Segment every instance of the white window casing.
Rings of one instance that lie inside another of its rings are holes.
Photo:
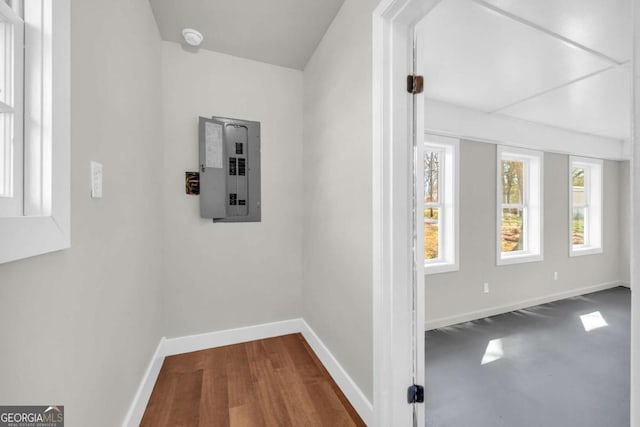
[[[544,152],[497,145],[496,206],[496,265],[503,265],[539,261],[543,261],[543,167]],[[505,203],[503,199],[503,161],[522,163],[523,190],[519,200],[515,203]],[[502,251],[503,225],[503,209],[517,210],[522,218],[522,228],[519,243],[520,249],[509,251]]]
[[[438,209],[438,257],[424,260],[425,274],[434,274],[455,271],[459,271],[459,140],[451,138],[427,134],[425,134],[424,153],[435,152],[439,154],[438,186],[437,201],[429,203],[425,202],[420,211],[430,208]]]
[[[22,215],[0,217],[0,263],[11,261],[68,248],[70,244],[70,0],[34,0],[24,3],[25,27],[25,87],[24,190]]]
[[[571,257],[577,256],[599,254],[603,252],[603,161],[598,159],[570,156],[569,162],[569,245]],[[582,210],[583,228],[582,242],[574,244],[574,210]],[[573,173],[574,169],[584,170],[583,187],[573,187]]]
[[[24,34],[24,21],[18,13],[4,2],[0,0],[0,55],[2,62],[0,66],[0,217],[17,217],[23,215],[23,118]]]

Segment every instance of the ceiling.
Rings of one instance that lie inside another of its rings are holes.
[[[628,139],[630,131],[632,28],[630,16],[631,0],[443,0],[422,20],[419,43],[425,81],[425,97],[491,114],[502,115],[585,133],[617,139]]]
[[[219,0],[150,0],[154,15],[163,40],[183,43],[181,32],[184,27],[191,27],[201,32],[205,38],[201,48],[272,64],[297,69],[303,69],[341,6],[344,0]]]

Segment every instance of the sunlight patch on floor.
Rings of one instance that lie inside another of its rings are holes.
[[[495,361],[500,359],[504,356],[502,339],[495,339],[490,341],[489,341],[481,362],[481,366]]]
[[[608,326],[608,324],[599,311],[598,311],[587,314],[579,316],[586,332],[603,327]]]

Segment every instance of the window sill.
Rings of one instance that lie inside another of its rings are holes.
[[[543,254],[523,253],[521,254],[515,254],[506,256],[502,255],[502,256],[499,255],[496,265],[500,266],[503,265],[507,265],[523,263],[543,261]]]
[[[53,217],[18,217],[16,218],[0,218],[0,234],[3,243],[0,247],[0,264],[30,257],[69,248],[70,247],[69,222]]]
[[[430,263],[425,262],[424,267],[424,274],[429,275],[442,273],[459,271],[459,266],[457,263],[441,262],[428,262]]]
[[[603,252],[603,248],[601,247],[585,246],[576,248],[571,247],[570,250],[570,257],[582,256],[589,255],[602,254]]]
[[[70,0],[57,0],[52,3],[52,20],[51,49],[55,53],[51,60],[50,78],[46,80],[52,87],[50,106],[53,121],[49,133],[51,154],[48,162],[39,169],[42,173],[40,180],[51,179],[50,209],[43,209],[47,216],[0,217],[0,264],[65,249],[70,247],[70,81]],[[46,175],[42,170],[49,170]]]

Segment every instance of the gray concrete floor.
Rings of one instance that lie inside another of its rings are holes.
[[[619,287],[603,291],[427,332],[426,337],[426,383],[425,392],[427,427],[628,427],[630,423],[629,413],[630,331],[630,290]]]

